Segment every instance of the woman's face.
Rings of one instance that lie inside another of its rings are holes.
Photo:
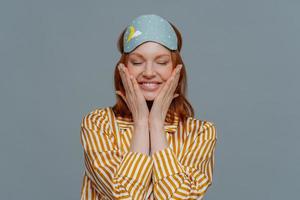
[[[173,69],[173,65],[171,57],[171,53],[169,49],[155,42],[145,42],[139,46],[133,51],[129,53],[127,65],[129,73],[136,79],[144,96],[147,101],[153,101],[168,79],[172,74]]]

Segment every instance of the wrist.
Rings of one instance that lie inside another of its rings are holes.
[[[149,122],[149,127],[154,128],[158,127],[159,128],[164,126],[164,124],[163,120],[160,120],[156,118],[157,119],[153,118],[155,119],[150,119]]]
[[[164,131],[164,125],[162,123],[159,123],[155,124],[149,125],[149,129],[151,133],[157,133],[162,131],[163,129]]]
[[[134,127],[145,129],[148,129],[149,128],[148,121],[144,120],[139,120],[134,122]]]

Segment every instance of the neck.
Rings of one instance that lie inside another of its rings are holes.
[[[146,101],[147,103],[147,105],[150,112],[153,102],[153,101]]]

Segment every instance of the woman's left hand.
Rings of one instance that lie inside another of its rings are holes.
[[[176,67],[173,71],[171,76],[167,81],[163,88],[162,88],[157,96],[154,101],[149,115],[149,128],[154,127],[159,127],[164,125],[165,118],[172,100],[178,96],[180,95],[178,94],[174,94],[175,91],[177,87],[179,78],[180,76],[180,71],[182,67],[182,65],[181,64],[176,66]]]

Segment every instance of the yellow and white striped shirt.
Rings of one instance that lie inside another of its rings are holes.
[[[81,200],[122,199],[131,199],[135,200],[156,199],[160,200],[173,199],[195,199],[202,200],[208,188],[212,183],[214,164],[214,155],[217,137],[214,123],[189,117],[187,122],[186,131],[183,133],[183,125],[176,116],[175,122],[171,124],[165,122],[164,128],[167,139],[170,146],[164,149],[156,152],[150,156],[143,153],[129,151],[134,126],[133,122],[126,121],[122,118],[116,117],[111,107],[98,108],[86,114],[82,119],[81,125],[80,140],[83,148],[85,168],[82,181],[81,192]]]

